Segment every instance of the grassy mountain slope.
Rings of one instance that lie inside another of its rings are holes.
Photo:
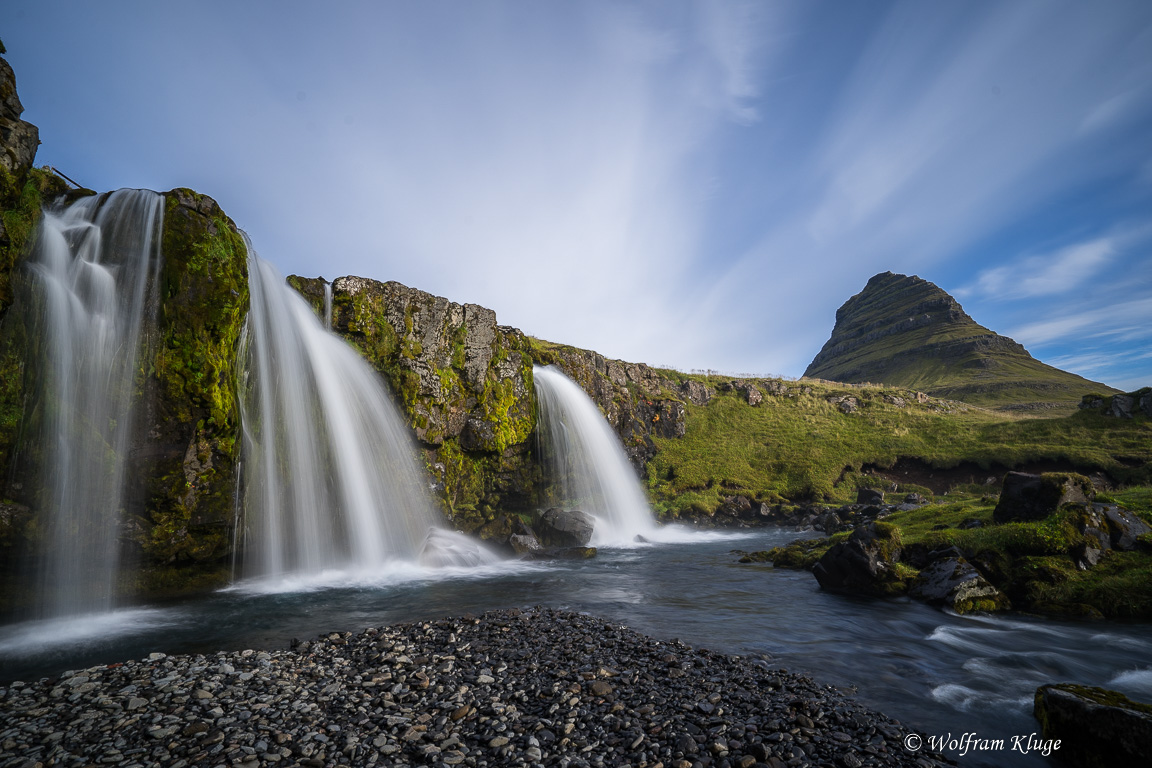
[[[918,278],[886,272],[872,277],[865,288],[838,309],[833,334],[805,371],[805,376],[849,383],[882,382],[888,385],[914,388],[935,395],[984,406],[1012,409],[1043,408],[1071,412],[1084,394],[1117,390],[1035,360],[1022,345],[977,324],[951,296],[932,283]]]

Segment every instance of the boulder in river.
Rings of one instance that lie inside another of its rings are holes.
[[[589,514],[579,510],[565,510],[557,508],[550,508],[542,514],[534,529],[540,542],[546,546],[562,548],[587,546],[592,537],[594,520]]]
[[[1088,768],[1145,765],[1152,752],[1152,705],[1133,701],[1120,693],[1101,688],[1069,684],[1054,684],[1038,687],[1034,699],[1034,715],[1040,724],[1045,738],[1059,740],[1060,744],[1057,754],[1063,764]]]
[[[900,554],[901,544],[898,527],[880,522],[874,522],[856,528],[846,542],[838,543],[828,550],[814,566],[813,572],[822,588],[833,592],[871,596],[886,596],[902,593],[906,586],[896,567]]]
[[[923,570],[910,587],[909,596],[934,604],[951,608],[961,614],[976,611],[995,611],[1007,609],[1011,606],[1006,596],[988,582],[978,570],[962,557],[946,557],[933,561]]]

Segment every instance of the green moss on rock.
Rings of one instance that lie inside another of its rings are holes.
[[[498,508],[517,509],[534,503],[536,487],[530,443],[535,425],[535,394],[532,386],[530,344],[518,330],[497,326],[494,312],[475,305],[462,305],[392,282],[384,283],[357,277],[342,277],[332,283],[332,330],[346,338],[388,382],[405,418],[425,450],[426,465],[456,526],[469,530],[484,526]],[[309,298],[317,291],[315,280],[292,276],[288,283]]]
[[[239,412],[236,389],[238,347],[248,307],[247,250],[235,226],[212,199],[187,189],[177,189],[165,194],[165,215],[162,246],[164,262],[161,274],[157,336],[149,372],[154,383],[146,412],[156,457],[146,473],[151,478],[146,532],[141,543],[147,555],[157,563],[207,562],[227,555],[231,538],[239,443]]]

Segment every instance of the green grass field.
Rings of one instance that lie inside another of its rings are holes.
[[[931,399],[918,404],[914,393],[897,388],[853,387],[804,380],[788,383],[790,395],[765,395],[762,403],[752,407],[738,392],[718,392],[706,406],[687,405],[686,434],[681,438],[656,438],[658,453],[648,466],[647,489],[658,511],[672,515],[693,509],[696,513],[714,510],[726,495],[742,494],[761,502],[801,501],[852,502],[858,487],[878,484],[877,479],[860,473],[866,466],[891,467],[899,458],[912,457],[943,471],[966,462],[983,469],[1014,467],[1040,462],[1063,462],[1086,474],[1100,470],[1122,485],[1152,483],[1152,423],[1145,417],[1118,419],[1091,412],[1078,412],[1068,416],[1028,417],[987,410],[961,403]],[[844,413],[828,398],[854,396],[859,404],[855,413]],[[697,377],[714,386],[723,378]],[[665,370],[667,376],[685,378],[683,374]],[[906,401],[902,407],[892,402],[897,397]]]

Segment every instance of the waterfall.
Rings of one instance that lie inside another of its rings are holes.
[[[134,426],[134,395],[144,376],[138,365],[143,329],[155,313],[155,290],[161,262],[159,237],[162,225],[163,197],[145,190],[122,190],[96,197],[83,198],[61,212],[45,211],[30,264],[41,306],[39,340],[43,366],[43,430],[44,474],[42,558],[40,573],[41,609],[46,618],[105,611],[113,608],[120,565],[120,538],[125,490],[126,454]]]
[[[332,331],[332,285],[329,281],[324,281],[324,326],[326,330]]]
[[[308,303],[288,286],[273,265],[259,258],[249,244],[250,308],[241,356],[241,395],[245,461],[245,575],[275,578],[291,574],[316,574],[326,570],[369,570],[404,561],[430,566],[479,564],[491,560],[490,554],[471,539],[439,528],[441,521],[432,503],[416,460],[413,440],[377,373],[348,343],[325,329]]]
[[[558,491],[554,504],[584,511],[595,518],[592,544],[598,546],[632,543],[638,536],[648,539],[658,530],[642,489],[617,437],[594,403],[582,389],[555,367],[534,367],[533,372],[539,412],[538,436],[548,473]]]

